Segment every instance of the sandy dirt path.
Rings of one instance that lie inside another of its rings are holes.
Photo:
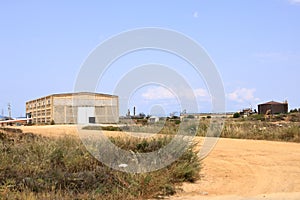
[[[213,151],[203,161],[203,168],[201,171],[201,180],[193,184],[185,183],[182,188],[183,191],[170,199],[177,200],[216,199],[253,199],[257,200],[262,199],[300,199],[300,144],[292,143],[247,140],[220,139]]]
[[[300,199],[300,144],[292,143],[246,140],[220,139],[219,140],[213,151],[202,161],[201,180],[195,183],[183,183],[182,190],[169,199],[176,200],[196,200],[201,199],[206,200],[263,200],[285,200],[296,200]],[[22,127],[24,132],[42,133],[44,135],[48,136],[77,135],[77,130],[76,126],[44,126],[36,127]],[[110,135],[121,134],[117,132],[106,132]],[[201,142],[202,138],[195,138]]]

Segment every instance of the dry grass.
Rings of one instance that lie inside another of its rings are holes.
[[[288,115],[278,115],[274,116],[270,119],[265,120],[265,118],[261,115],[254,115],[248,118],[244,118],[234,119],[232,118],[226,119],[220,137],[224,138],[245,139],[262,140],[279,141],[296,142],[300,142],[300,115],[294,114]],[[212,119],[203,118],[196,122],[189,119],[185,119],[184,123],[178,124],[168,121],[164,124],[160,123],[148,125],[140,126],[133,125],[129,125],[123,128],[115,127],[107,127],[91,126],[85,127],[85,129],[96,130],[104,130],[106,135],[110,130],[114,131],[117,130],[125,133],[126,131],[139,132],[135,135],[142,133],[157,133],[160,135],[173,135],[178,133],[179,127],[187,132],[196,132],[197,136],[205,137],[207,135],[207,131],[210,125]]]
[[[182,157],[168,167],[154,172],[142,174],[130,174],[113,170],[101,163],[89,154],[78,138],[69,136],[59,137],[46,137],[28,133],[6,133],[10,130],[2,130],[0,134],[0,199],[143,199],[150,198],[161,195],[170,195],[175,193],[175,185],[185,181],[196,181],[199,177],[200,166],[198,158],[191,148],[186,151]],[[135,152],[146,152],[151,151],[164,145],[170,140],[166,139],[146,140],[133,139],[132,141],[125,138],[115,138],[111,140],[118,145],[123,146]]]
[[[253,118],[245,119],[227,119],[224,126],[222,131],[220,137],[224,138],[247,139],[262,140],[279,141],[296,142],[300,142],[300,123],[295,120],[295,117],[291,118],[296,121],[292,121],[287,121],[283,119],[278,117],[276,121],[276,119],[265,121],[257,120],[253,120]],[[197,130],[197,136],[205,136],[211,120],[201,120],[199,126]]]

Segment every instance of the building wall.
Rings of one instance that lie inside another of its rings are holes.
[[[26,113],[31,113],[33,118],[33,123],[41,124],[46,123],[50,124],[52,120],[57,124],[73,124],[77,123],[78,119],[78,108],[93,107],[95,111],[93,115],[87,117],[95,117],[95,123],[117,123],[119,120],[119,109],[118,98],[117,96],[107,95],[92,93],[76,93],[74,94],[62,94],[52,95],[34,100],[26,102]]]
[[[116,105],[114,106],[97,106],[95,107],[95,111],[96,123],[117,123],[119,120],[118,114],[119,116],[118,106]]]
[[[73,112],[75,114],[73,110],[72,103],[72,96],[70,95],[64,95],[66,96],[61,95],[59,96],[53,96],[53,121],[57,124],[73,124],[77,122],[74,118]]]
[[[265,113],[269,110],[271,110],[271,113],[269,114],[273,114],[286,113],[288,112],[288,104],[262,104],[258,105],[258,113],[261,114],[267,114]]]
[[[78,108],[88,107],[86,109],[87,111],[89,106],[90,107],[94,107],[94,115],[92,116],[85,116],[88,117],[95,117],[95,123],[117,123],[119,120],[119,108],[118,97],[114,96],[110,96],[92,95],[82,95],[74,98],[73,101],[74,110],[77,110],[77,115],[78,113]]]
[[[46,96],[48,97],[45,97],[33,100],[26,102],[26,113],[31,113],[32,118],[33,118],[32,122],[35,123],[50,123],[50,122],[52,118],[52,106],[53,98],[50,96]]]

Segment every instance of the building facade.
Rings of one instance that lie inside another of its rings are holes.
[[[48,124],[52,123],[59,124],[69,124],[108,123],[117,123],[119,120],[119,109],[118,96],[105,94],[82,92],[77,93],[55,94],[36,99],[26,102],[26,113],[32,117],[32,123],[39,124]]]
[[[281,103],[273,101],[271,101],[266,103],[260,104],[258,106],[258,113],[261,114],[273,114],[288,113],[288,103],[286,102]]]

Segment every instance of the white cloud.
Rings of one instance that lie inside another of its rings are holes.
[[[208,91],[208,90],[201,88],[196,89],[194,90],[194,94],[197,99],[202,102],[211,102],[212,98],[209,92]]]
[[[288,1],[292,4],[299,4],[300,6],[300,0],[290,0]]]
[[[164,100],[172,99],[176,98],[176,94],[174,94],[170,91],[167,89],[163,87],[152,87],[154,88],[149,88],[147,91],[142,94],[142,97],[148,100],[161,100],[166,99]],[[197,100],[204,101],[210,100],[210,96],[207,90],[202,88],[198,88],[193,90],[193,93],[189,92],[189,90],[185,90],[183,87],[180,91],[180,95],[181,95],[186,98],[190,99],[195,97],[199,99]]]
[[[152,100],[169,99],[173,99],[175,97],[170,91],[163,87],[153,87],[155,88],[150,88],[145,92],[142,94],[142,97],[148,100]]]
[[[243,88],[239,88],[234,91],[228,94],[227,93],[227,98],[232,101],[234,101],[240,103],[251,102],[255,102],[259,101],[259,98],[256,98],[254,95],[254,94],[256,90],[254,89]]]
[[[259,61],[264,62],[275,62],[298,61],[300,60],[300,53],[292,52],[267,52],[263,53],[258,53],[253,55],[257,58],[258,58]],[[299,1],[300,3],[300,0]]]
[[[209,112],[210,107],[211,97],[209,93],[206,89],[200,88],[195,89],[191,90],[183,87],[177,86],[176,91],[180,94],[176,94],[175,92],[171,91],[166,88],[160,86],[152,87],[148,88],[141,93],[141,99],[136,99],[134,104],[140,107],[151,107],[154,105],[158,105],[165,109],[165,113],[169,113],[175,111],[179,112],[185,109],[189,112],[193,113],[194,112],[199,112],[200,106],[202,112]],[[138,105],[136,102],[141,102],[141,105]],[[150,111],[144,111],[147,113]],[[197,106],[196,108],[196,104],[198,104]]]
[[[198,18],[199,16],[198,12],[196,10],[193,14],[194,19],[195,18]]]
[[[209,97],[210,96],[207,90],[206,90],[202,88],[197,88],[199,89],[195,89],[194,92],[195,96],[198,97]]]

